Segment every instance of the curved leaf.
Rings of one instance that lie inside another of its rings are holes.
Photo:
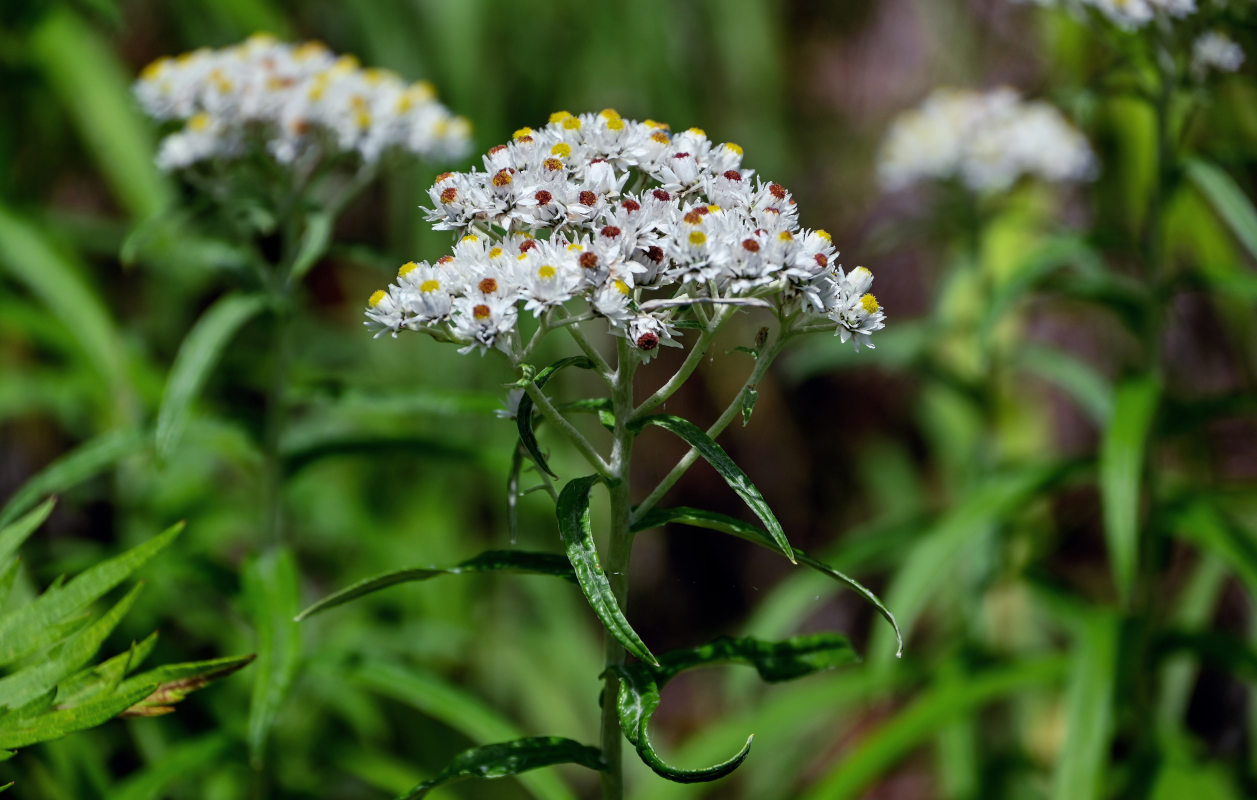
[[[1160,396],[1160,388],[1155,378],[1145,376],[1125,381],[1116,388],[1113,415],[1101,445],[1099,457],[1099,477],[1105,532],[1114,578],[1120,597],[1129,601],[1136,576],[1139,548],[1139,513],[1140,487],[1147,441]]]
[[[1238,239],[1253,257],[1257,259],[1257,209],[1231,177],[1224,171],[1211,163],[1194,158],[1186,160],[1185,173],[1210,202]]]
[[[483,746],[465,751],[454,758],[446,768],[434,778],[418,785],[402,795],[396,800],[414,800],[425,796],[436,787],[472,777],[491,779],[513,775],[533,769],[565,763],[574,763],[599,771],[607,769],[600,750],[562,737],[533,737]]]
[[[590,494],[593,485],[602,479],[594,475],[571,480],[564,487],[559,496],[556,510],[560,534],[569,560],[575,572],[576,578],[591,607],[609,633],[633,656],[651,663],[658,663],[623,615],[608,579],[602,568],[591,530],[589,514]]]
[[[166,385],[156,423],[156,443],[159,456],[168,456],[176,447],[182,435],[192,403],[203,387],[228,342],[245,323],[265,307],[266,298],[256,295],[228,294],[219,299],[198,319],[181,344],[173,362]]]
[[[763,523],[776,548],[793,563],[797,563],[793,549],[786,538],[783,529],[761,494],[748,477],[718,444],[700,428],[687,420],[676,416],[660,414],[646,417],[632,423],[637,429],[653,423],[673,433],[686,442],[717,471]]]
[[[14,522],[6,526],[0,526],[0,564],[10,558],[27,538],[48,518],[55,504],[55,498],[49,498],[38,507]]]
[[[365,579],[318,601],[299,613],[295,619],[301,621],[317,613],[343,604],[360,597],[400,583],[425,580],[444,575],[467,574],[486,572],[551,575],[576,583],[576,577],[568,560],[563,555],[523,551],[496,550],[485,552],[450,567],[419,567],[400,570]]]
[[[300,630],[294,620],[300,599],[296,565],[290,549],[280,547],[263,554],[248,565],[243,574],[244,592],[252,620],[257,631],[258,661],[251,698],[247,736],[251,763],[255,766],[263,764],[269,734],[294,677],[301,657]]]
[[[674,523],[684,524],[723,532],[778,552],[775,542],[763,529],[719,513],[687,507],[654,509],[632,526],[635,532]],[[902,656],[903,638],[898,624],[893,614],[874,593],[853,578],[829,566],[798,549],[793,549],[798,563],[807,566],[848,586],[874,606],[878,612],[894,629],[897,640],[897,656]]]
[[[100,473],[125,457],[141,449],[147,437],[135,431],[112,431],[89,440],[56,459],[25,482],[0,510],[0,527],[6,526],[31,507],[38,499],[68,489]]]
[[[289,282],[299,282],[320,259],[326,254],[333,230],[334,219],[332,213],[325,211],[310,213],[305,222],[305,226],[289,274]]]
[[[723,663],[741,663],[753,666],[765,681],[776,682],[789,680],[852,663],[859,659],[845,637],[831,633],[794,637],[778,642],[765,642],[749,637],[733,638],[723,637],[701,647],[667,652],[662,655],[657,665],[637,664],[611,667],[620,679],[617,700],[617,710],[621,728],[644,762],[660,776],[677,783],[689,783],[713,781],[728,775],[744,761],[748,754],[754,737],[750,736],[738,753],[720,763],[699,769],[687,770],[669,765],[658,756],[649,737],[649,722],[660,701],[660,691],[667,682],[684,670]]]
[[[533,430],[533,417],[534,403],[526,393],[521,396],[516,415],[517,425],[521,442],[540,469],[552,477],[558,477],[549,467],[541,452]],[[567,366],[576,366],[583,369],[591,369],[595,366],[590,359],[584,356],[572,356],[560,360],[546,367],[537,373],[533,381],[539,388],[543,387],[555,373]]]

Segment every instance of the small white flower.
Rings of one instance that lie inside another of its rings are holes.
[[[1226,34],[1219,31],[1210,31],[1197,38],[1193,45],[1192,69],[1197,75],[1203,77],[1210,69],[1222,72],[1237,72],[1245,60],[1243,49]]]

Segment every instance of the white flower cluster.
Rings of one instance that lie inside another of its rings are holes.
[[[373,162],[387,149],[399,148],[421,156],[452,159],[465,156],[470,144],[470,126],[464,118],[452,117],[426,82],[407,84],[395,73],[380,69],[361,69],[353,56],[337,56],[317,41],[295,46],[257,34],[239,45],[218,50],[202,49],[157,60],[144,69],[133,90],[147,113],[159,121],[184,120],[185,127],[162,140],[157,162],[164,170],[180,169],[208,159],[240,157],[261,143],[278,162],[290,163],[315,146],[325,151],[357,153],[364,161]]]
[[[1227,35],[1219,31],[1210,31],[1197,38],[1193,44],[1192,69],[1199,76],[1204,76],[1208,71],[1235,72],[1239,70],[1245,59],[1245,55],[1241,47]]]
[[[1023,101],[1015,90],[1004,87],[986,93],[946,88],[936,90],[918,107],[898,115],[882,144],[878,164],[879,180],[887,190],[899,189],[920,181],[958,179],[969,189],[978,192],[1007,190],[1024,174],[1055,182],[1082,180],[1093,176],[1097,165],[1086,139],[1053,107],[1041,101]]]
[[[1183,17],[1194,13],[1197,9],[1195,0],[1018,0],[1022,2],[1031,2],[1045,6],[1062,6],[1081,11],[1089,8],[1094,9],[1122,28],[1131,29],[1141,27],[1159,17]]]
[[[715,144],[696,127],[674,135],[664,123],[627,121],[610,108],[596,114],[554,113],[544,129],[518,129],[509,144],[495,146],[483,158],[484,170],[442,174],[429,191],[434,206],[427,215],[435,228],[463,233],[452,252],[434,262],[406,263],[394,284],[370,297],[367,324],[385,331],[418,330],[474,348],[517,352],[519,305],[548,324],[588,317],[606,319],[613,334],[627,338],[647,359],[660,344],[676,346],[677,324],[696,303],[770,305],[786,315],[829,317],[842,339],[868,344],[870,334],[884,326],[884,312],[869,291],[873,274],[860,266],[846,273],[834,259],[838,254],[826,231],[800,229],[795,201],[783,186],[760,179],[741,167],[743,149],[732,143]]]

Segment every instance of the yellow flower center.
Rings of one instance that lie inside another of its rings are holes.
[[[862,296],[860,303],[862,307],[867,313],[872,314],[878,310],[879,306],[878,302],[873,294],[867,293]]]
[[[613,282],[615,287],[621,294],[625,295],[629,294],[630,290],[628,285],[623,281],[618,279]]]
[[[538,270],[538,275],[541,279],[548,280],[554,278],[556,274],[556,269],[551,265],[542,265]]]
[[[697,136],[705,137],[707,135],[703,129],[696,127],[692,127],[687,129],[687,133]]]
[[[726,142],[723,146],[741,157],[744,153],[743,148],[739,145],[735,143],[730,142]]]
[[[688,240],[692,245],[699,246],[703,245],[707,239],[706,235],[702,231],[696,230],[689,234]]]
[[[441,286],[439,281],[435,279],[429,279],[422,282],[420,286],[420,291],[423,293],[431,293],[440,290]]]
[[[533,135],[533,130],[529,127],[525,126],[513,132],[512,138],[516,140]]]
[[[398,276],[403,277],[407,275],[419,266],[415,262],[411,261],[401,266],[398,271]]]
[[[387,296],[387,292],[383,290],[377,290],[369,297],[369,306],[373,308],[377,307],[383,300]]]
[[[564,121],[572,116],[569,111],[560,110],[552,113],[549,117],[549,123],[556,123]]]

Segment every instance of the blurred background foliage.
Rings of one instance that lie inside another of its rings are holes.
[[[823,335],[792,352],[763,386],[753,422],[722,440],[771,501],[793,542],[876,587],[910,633],[905,659],[859,598],[752,548],[703,531],[645,533],[635,549],[630,618],[654,650],[693,645],[716,635],[848,630],[867,659],[863,666],[766,689],[734,667],[679,678],[665,691],[655,736],[678,765],[704,764],[732,753],[750,731],[758,737],[746,767],[714,786],[666,785],[630,762],[633,798],[1238,798],[1255,796],[1257,526],[1257,218],[1250,203],[1257,163],[1254,31],[1238,31],[1251,63],[1200,97],[1176,151],[1187,175],[1164,200],[1163,273],[1144,270],[1146,216],[1159,180],[1155,120],[1144,102],[1103,90],[1096,78],[1114,59],[1112,41],[1070,18],[999,0],[589,2],[183,0],[17,0],[0,8],[0,492],[10,518],[54,492],[62,498],[44,530],[24,547],[26,592],[188,520],[182,540],[146,568],[146,592],[111,639],[112,653],[160,627],[159,663],[257,651],[258,662],[160,718],[123,721],[22,752],[3,766],[21,798],[367,798],[408,788],[470,745],[533,734],[595,741],[600,646],[595,622],[577,593],[541,579],[471,576],[394,589],[292,627],[300,605],[367,575],[408,564],[447,564],[507,542],[505,487],[515,429],[494,416],[507,375],[500,365],[416,339],[372,341],[360,324],[363,300],[404,261],[440,254],[448,237],[428,231],[417,209],[441,164],[395,168],[354,203],[301,289],[283,443],[291,558],[266,554],[260,433],[268,372],[265,318],[247,323],[226,349],[176,447],[158,456],[152,429],[173,358],[194,320],[232,285],[241,254],[189,224],[188,191],[152,166],[156,135],[129,96],[131,78],[157,56],[233,43],[258,30],[307,39],[436,85],[445,103],[474,120],[478,153],[555,110],[616,109],[743,144],[748,165],[792,188],[806,225],[829,228],[849,265],[870,265],[890,321],[875,350],[856,353]],[[1064,193],[1026,184],[996,203],[922,190],[882,197],[873,179],[876,145],[890,117],[941,84],[992,86],[1006,83],[1055,101],[1086,130],[1104,165],[1095,185]],[[577,798],[595,791],[588,774],[547,769],[515,779],[443,789],[441,797]],[[708,364],[669,410],[700,422],[714,418],[743,377],[734,353]],[[715,474],[698,468],[673,491],[680,502],[741,514]],[[521,502],[520,546],[555,550],[552,510],[535,495]],[[637,452],[643,483],[662,476],[679,452],[650,439]],[[748,343],[761,321],[749,316],[714,353]],[[645,372],[664,379],[677,356],[666,353]],[[575,455],[557,452],[560,474],[575,475]]]

